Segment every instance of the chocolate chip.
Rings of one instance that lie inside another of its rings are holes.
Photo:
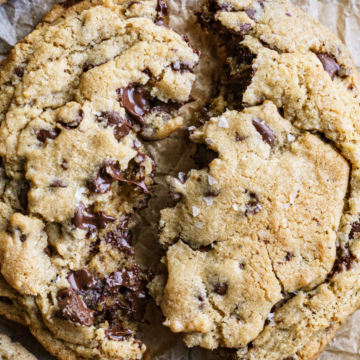
[[[4,296],[0,296],[0,302],[10,306],[13,305],[13,301],[9,298]]]
[[[156,10],[162,18],[163,17],[168,15],[168,6],[165,0],[157,0],[157,5]]]
[[[63,160],[60,166],[65,170],[69,169],[68,168],[68,164],[66,160]]]
[[[128,123],[123,119],[121,117],[117,112],[113,111],[108,111],[106,112],[101,112],[101,116],[97,116],[97,120],[100,122],[104,122],[105,127],[113,127],[114,137],[119,141],[123,138],[130,133],[131,129],[133,129],[133,126]]]
[[[22,234],[20,237],[20,241],[23,242],[25,242],[27,237],[26,235]]]
[[[123,327],[124,326],[118,324],[114,324],[114,325],[109,326],[109,328],[105,330],[105,332],[106,336],[112,340],[116,341],[120,341],[124,340],[133,335],[133,331],[131,329],[127,329]]]
[[[257,131],[262,137],[262,140],[271,147],[275,146],[276,140],[276,136],[266,123],[265,121],[262,121],[258,119],[255,119],[251,121],[253,125]]]
[[[62,8],[67,9],[85,0],[68,0],[58,3]]]
[[[339,74],[340,72],[340,67],[330,54],[316,54],[323,66],[324,70],[328,73],[332,80],[334,80],[335,76]]]
[[[96,213],[91,213],[85,209],[85,205],[81,202],[77,207],[75,211],[74,217],[72,219],[72,224],[77,228],[83,229],[85,230],[89,228],[92,229],[105,229],[109,223],[112,223],[116,221],[116,218],[105,214],[106,213],[102,211],[94,212]]]
[[[76,291],[83,291],[92,288],[96,283],[96,281],[94,277],[86,268],[75,271],[70,271],[67,277],[67,279],[69,282],[71,289],[72,289]]]
[[[87,181],[87,187],[92,191],[97,192],[101,194],[105,193],[109,191],[111,187],[111,183],[115,181],[119,181],[133,184],[143,190],[145,194],[150,194],[144,179],[138,181],[134,181],[125,179],[121,170],[112,164],[106,164],[97,171],[95,178],[91,181]]]
[[[104,237],[104,241],[107,243],[111,244],[113,248],[118,248],[123,252],[130,255],[133,255],[134,253],[133,249],[131,247],[131,232],[122,230],[118,227],[116,230],[108,232]]]
[[[119,271],[115,271],[110,275],[106,277],[106,281],[107,289],[110,293],[114,294],[120,291],[120,287],[124,287],[133,291],[137,291],[142,285],[142,278],[141,276],[142,272],[138,265],[136,264],[129,268],[124,268]]]
[[[58,119],[58,122],[65,128],[69,130],[76,129],[79,125],[82,120],[83,120],[84,116],[85,115],[83,110],[81,108],[79,111],[79,114],[73,121],[69,122],[65,122],[60,119]]]
[[[51,129],[49,130],[43,129],[39,130],[36,132],[36,136],[37,140],[44,143],[47,139],[54,139],[60,135],[61,130],[57,128],[53,129]]]
[[[50,258],[52,256],[51,251],[49,246],[45,248],[44,251],[46,255]]]
[[[51,185],[50,183],[50,187],[59,187],[66,188],[68,185],[66,183],[61,180],[55,180]]]
[[[290,13],[286,13],[285,15],[291,17],[291,14]]]
[[[125,88],[118,89],[117,91],[119,95],[119,101],[121,106],[124,107],[128,115],[141,125],[145,124],[144,116],[150,112],[150,106],[149,101],[150,97],[150,93],[142,88],[131,83]]]
[[[132,215],[130,214],[125,214],[124,217],[124,219],[119,222],[118,228],[121,229],[129,229],[129,224],[130,224],[132,219]]]
[[[241,263],[240,262],[239,267],[240,269],[244,269],[245,268],[245,264]]]
[[[286,255],[285,259],[286,261],[290,261],[293,257],[293,254],[288,252]]]
[[[249,201],[246,205],[245,215],[248,216],[252,216],[261,211],[261,208],[259,200],[258,195],[254,193],[250,193],[249,196],[250,196],[250,200]]]
[[[250,19],[255,20],[255,18],[258,13],[258,11],[254,9],[248,8],[247,9],[246,7],[245,12],[248,16]],[[264,9],[264,5],[262,1],[258,1],[257,3],[259,3],[262,11]]]
[[[209,167],[209,165],[214,159],[218,157],[219,154],[211,149],[208,149],[206,145],[204,144],[197,144],[197,149],[195,154],[191,156],[195,163],[198,167],[200,169],[202,169],[206,167]]]
[[[93,326],[94,314],[96,312],[87,308],[85,303],[75,291],[70,288],[60,290],[57,296],[58,303],[60,315],[71,322],[76,323],[87,326]]]
[[[27,210],[28,206],[28,196],[27,196],[30,189],[30,185],[29,182],[25,182],[20,188],[19,195],[18,193],[18,198],[23,209],[26,210]]]
[[[221,295],[225,295],[227,291],[227,285],[224,283],[215,283],[213,286],[213,291],[218,294]]]
[[[351,269],[353,264],[353,263],[357,263],[357,257],[352,253],[348,247],[344,246],[338,246],[337,248],[336,255],[336,259],[334,263],[333,267],[330,273],[329,272],[329,277],[333,276],[335,273],[347,271]]]
[[[20,78],[22,78],[24,73],[24,67],[18,66],[20,67],[16,67],[14,71],[15,75]]]
[[[236,135],[235,140],[237,142],[245,140],[247,137],[248,136],[239,136],[238,132],[235,132]]]

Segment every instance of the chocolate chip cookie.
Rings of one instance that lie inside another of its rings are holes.
[[[221,347],[232,349],[235,359],[316,359],[346,317],[360,307],[360,242],[359,197],[360,135],[359,77],[354,69],[351,56],[345,46],[327,30],[289,2],[280,0],[266,1],[219,0],[209,2],[198,15],[198,21],[211,36],[217,35],[225,60],[216,95],[211,104],[205,104],[203,110],[190,126],[190,138],[199,145],[193,159],[200,169],[168,179],[171,195],[180,200],[175,207],[163,210],[159,224],[160,242],[167,252],[162,261],[168,273],[156,277],[150,285],[151,292],[166,317],[164,324],[175,332],[182,332],[187,345],[215,349]]]
[[[185,38],[166,27],[167,6],[163,0],[138,1],[68,0],[54,6],[37,28],[13,49],[9,57],[1,63],[0,104],[0,170],[0,259],[1,267],[0,290],[0,313],[12,319],[26,324],[45,347],[60,359],[139,359],[145,350],[145,344],[135,339],[136,325],[143,320],[149,298],[146,287],[153,274],[136,263],[131,242],[132,217],[135,210],[145,208],[152,195],[154,184],[153,175],[156,165],[144,146],[144,141],[162,139],[177,129],[183,123],[178,108],[192,100],[190,93],[195,76],[191,70],[200,57]]]
[[[13,342],[8,336],[1,334],[0,335],[0,355],[1,359],[8,360],[36,360],[35,356],[31,354],[17,342]]]

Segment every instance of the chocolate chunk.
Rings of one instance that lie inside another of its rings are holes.
[[[218,294],[221,295],[225,295],[227,290],[227,285],[224,283],[215,283],[213,286],[213,291]]]
[[[63,160],[60,166],[65,170],[69,169],[68,168],[68,165],[66,160]]]
[[[335,273],[347,271],[351,269],[353,264],[353,263],[357,263],[358,261],[357,257],[352,253],[348,247],[344,246],[338,246],[337,249],[336,255],[336,259],[332,269],[330,273],[329,272],[329,277],[333,276]]]
[[[25,242],[27,237],[26,235],[22,234],[20,237],[20,241],[23,242]]]
[[[54,139],[60,135],[61,130],[57,128],[53,129],[51,129],[49,130],[43,129],[39,130],[36,132],[36,136],[37,140],[44,143],[47,139]]]
[[[50,258],[52,256],[51,251],[49,246],[45,248],[44,251],[46,255]]]
[[[138,181],[134,181],[125,179],[121,170],[112,164],[106,164],[101,168],[97,171],[95,178],[91,181],[87,181],[87,187],[92,191],[97,192],[101,194],[105,193],[109,191],[111,187],[111,183],[115,181],[119,181],[133,184],[143,190],[145,194],[150,194],[144,179]]]
[[[16,67],[14,71],[15,75],[19,77],[20,78],[22,78],[24,73],[24,67],[18,66],[20,67]]]
[[[27,210],[28,206],[28,196],[27,196],[30,189],[30,185],[29,182],[25,182],[21,187],[18,196],[18,198],[23,209],[26,210]]]
[[[161,17],[169,15],[168,14],[168,6],[165,0],[157,0],[157,5],[156,10],[159,14]]]
[[[96,213],[91,213],[85,209],[85,205],[81,202],[77,207],[75,211],[74,217],[72,219],[72,223],[75,227],[86,230],[87,228],[94,229],[105,229],[109,223],[112,223],[116,221],[116,218],[105,214],[106,213],[102,211],[94,212]]]
[[[0,302],[10,306],[13,305],[13,301],[9,298],[4,296],[0,296]]]
[[[68,0],[64,1],[57,4],[59,5],[65,9],[67,9],[85,0]]]
[[[130,133],[131,129],[133,129],[133,126],[128,123],[123,119],[121,117],[117,112],[113,111],[109,111],[105,112],[101,112],[101,115],[96,118],[100,122],[104,122],[105,127],[113,127],[114,137],[119,141],[123,138]]]
[[[177,63],[172,63],[171,66],[172,70],[178,72],[183,73],[190,72],[188,73],[193,73],[192,67],[191,64],[182,63],[180,62],[175,62]]]
[[[133,249],[131,247],[131,232],[129,231],[125,231],[118,228],[116,230],[108,232],[104,237],[104,241],[107,243],[111,244],[113,248],[118,248],[123,252],[130,255],[133,255],[134,253]]]
[[[248,136],[238,136],[240,135],[236,132],[234,133],[236,134],[235,141],[237,142],[245,140],[247,137]]]
[[[66,123],[68,122],[64,122],[60,120],[57,121],[63,126],[63,127],[69,130],[76,129],[79,125],[82,120],[83,120],[84,116],[85,115],[83,110],[81,109],[79,110],[79,114],[73,121]]]
[[[115,271],[110,275],[106,277],[106,281],[107,289],[110,293],[114,294],[120,291],[120,287],[124,287],[133,291],[137,291],[138,289],[142,287],[142,272],[138,265],[134,264],[131,268],[124,268],[119,271]]]
[[[50,183],[50,187],[59,187],[66,188],[68,185],[66,183],[61,180],[55,180],[51,185]]]
[[[118,228],[121,229],[129,229],[129,224],[130,224],[132,219],[132,215],[130,214],[125,214],[123,220],[119,222]]]
[[[105,330],[105,332],[106,336],[112,340],[119,341],[125,340],[127,338],[133,335],[133,331],[131,329],[127,329],[123,327],[124,326],[118,324],[114,324],[114,325],[109,326],[109,328]]]
[[[119,95],[119,101],[121,106],[124,107],[128,115],[141,125],[145,124],[144,116],[150,112],[150,106],[149,101],[150,97],[150,93],[142,88],[131,83],[125,88],[118,89],[117,91]]]
[[[228,91],[234,92],[243,93],[249,85],[254,74],[254,72],[252,68],[247,69],[242,72],[237,74],[236,74],[231,77],[226,81],[222,83]]]
[[[330,54],[316,54],[323,66],[324,70],[328,73],[332,80],[334,80],[335,76],[339,74],[340,72],[340,67]]]
[[[197,144],[197,149],[195,154],[191,156],[195,163],[198,167],[200,169],[202,169],[206,167],[209,167],[209,164],[216,158],[218,158],[218,153],[212,150],[207,148],[208,147],[204,144]]]
[[[212,249],[212,245],[210,244],[208,245],[201,246],[193,250],[195,250],[201,252],[207,252],[211,250]]]
[[[266,123],[265,121],[262,121],[258,119],[255,119],[251,121],[253,125],[257,131],[262,137],[262,140],[271,147],[275,146],[276,140],[276,136]]]
[[[86,305],[82,299],[77,295],[75,291],[70,288],[60,290],[57,296],[58,303],[60,315],[71,322],[76,323],[87,326],[93,326],[94,315],[95,311],[88,309]]]
[[[246,7],[245,12],[248,16],[250,19],[255,20],[256,15],[257,17],[258,12],[257,10],[249,8],[247,8]],[[260,5],[262,11],[264,9],[264,5],[262,1],[258,1],[258,2]]]
[[[351,229],[349,235],[349,239],[353,239],[359,237],[360,235],[360,221],[358,221],[351,224]]]
[[[83,291],[92,288],[96,283],[96,281],[92,274],[86,269],[84,269],[86,268],[75,271],[76,272],[70,271],[67,277],[67,279],[69,282],[71,289],[75,290],[76,291]]]
[[[288,252],[285,258],[286,261],[290,261],[293,257],[293,254]]]
[[[245,215],[248,216],[252,216],[261,211],[261,208],[259,200],[258,195],[254,193],[250,193],[250,200],[246,205]]]

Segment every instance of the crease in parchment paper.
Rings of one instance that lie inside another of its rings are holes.
[[[163,255],[157,240],[157,228],[161,208],[174,205],[174,201],[169,198],[165,178],[168,174],[177,178],[179,171],[186,172],[195,166],[190,157],[195,151],[195,145],[188,139],[187,122],[177,131],[168,138],[157,142],[150,142],[147,147],[154,157],[157,164],[156,180],[158,184],[155,197],[150,201],[148,209],[138,212],[135,216],[137,224],[133,231],[133,241],[137,259],[142,266],[156,270]],[[210,100],[214,89],[214,81],[216,77],[216,71],[220,64],[216,56],[218,44],[215,36],[207,37],[196,23],[194,12],[198,9],[203,0],[167,0],[170,12],[170,26],[179,33],[187,34],[194,48],[201,50],[202,54],[199,65],[194,69],[197,79],[192,92],[197,101],[184,107],[182,113],[186,120],[190,119],[193,113],[201,108],[206,101]],[[360,71],[360,0],[292,0],[293,3],[301,7],[313,17],[321,22],[346,43],[354,58],[356,69]],[[144,356],[144,360],[221,360],[217,354],[199,347],[188,349],[183,342],[180,335],[172,333],[168,328],[162,325],[164,318],[153,301],[148,308],[147,320],[151,323],[140,324],[137,336],[144,341],[148,349]],[[4,59],[17,41],[21,40],[36,27],[44,15],[58,0],[9,0],[6,4],[0,5],[0,60]],[[328,345],[320,360],[360,360],[360,311],[349,318],[334,338]],[[40,360],[51,360],[55,359],[35,341],[28,329],[0,317],[0,332],[6,333],[21,343]]]

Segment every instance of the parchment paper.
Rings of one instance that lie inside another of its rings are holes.
[[[173,204],[167,195],[168,189],[165,183],[165,175],[177,176],[179,171],[187,171],[195,166],[189,156],[195,151],[195,146],[188,139],[187,125],[185,125],[169,138],[158,142],[148,144],[148,148],[155,158],[157,165],[156,180],[158,184],[156,192],[157,197],[150,201],[149,207],[136,215],[137,225],[134,229],[134,242],[137,259],[142,265],[156,270],[160,259],[163,254],[158,244],[156,232],[160,209]],[[201,60],[195,71],[197,78],[192,94],[198,100],[183,109],[183,115],[187,121],[196,109],[200,109],[203,103],[211,98],[216,70],[220,64],[216,56],[217,44],[212,37],[206,38],[198,25],[194,25],[196,19],[192,14],[203,1],[197,0],[168,0],[170,11],[170,25],[174,30],[188,35],[193,46],[202,51]],[[291,0],[321,22],[346,43],[354,58],[356,68],[360,73],[360,0]],[[217,360],[220,358],[210,351],[199,348],[187,349],[179,335],[171,333],[162,323],[164,319],[159,309],[153,302],[149,305],[147,317],[149,324],[141,325],[137,336],[145,342],[148,348],[145,356],[146,360]],[[11,48],[37,25],[41,21],[42,17],[58,0],[9,0],[6,4],[0,5],[0,60],[6,57]],[[320,360],[360,360],[360,311],[357,311],[344,325],[322,355]],[[22,326],[0,318],[0,331],[9,335],[20,342],[40,360],[56,359],[45,351],[27,329]]]

